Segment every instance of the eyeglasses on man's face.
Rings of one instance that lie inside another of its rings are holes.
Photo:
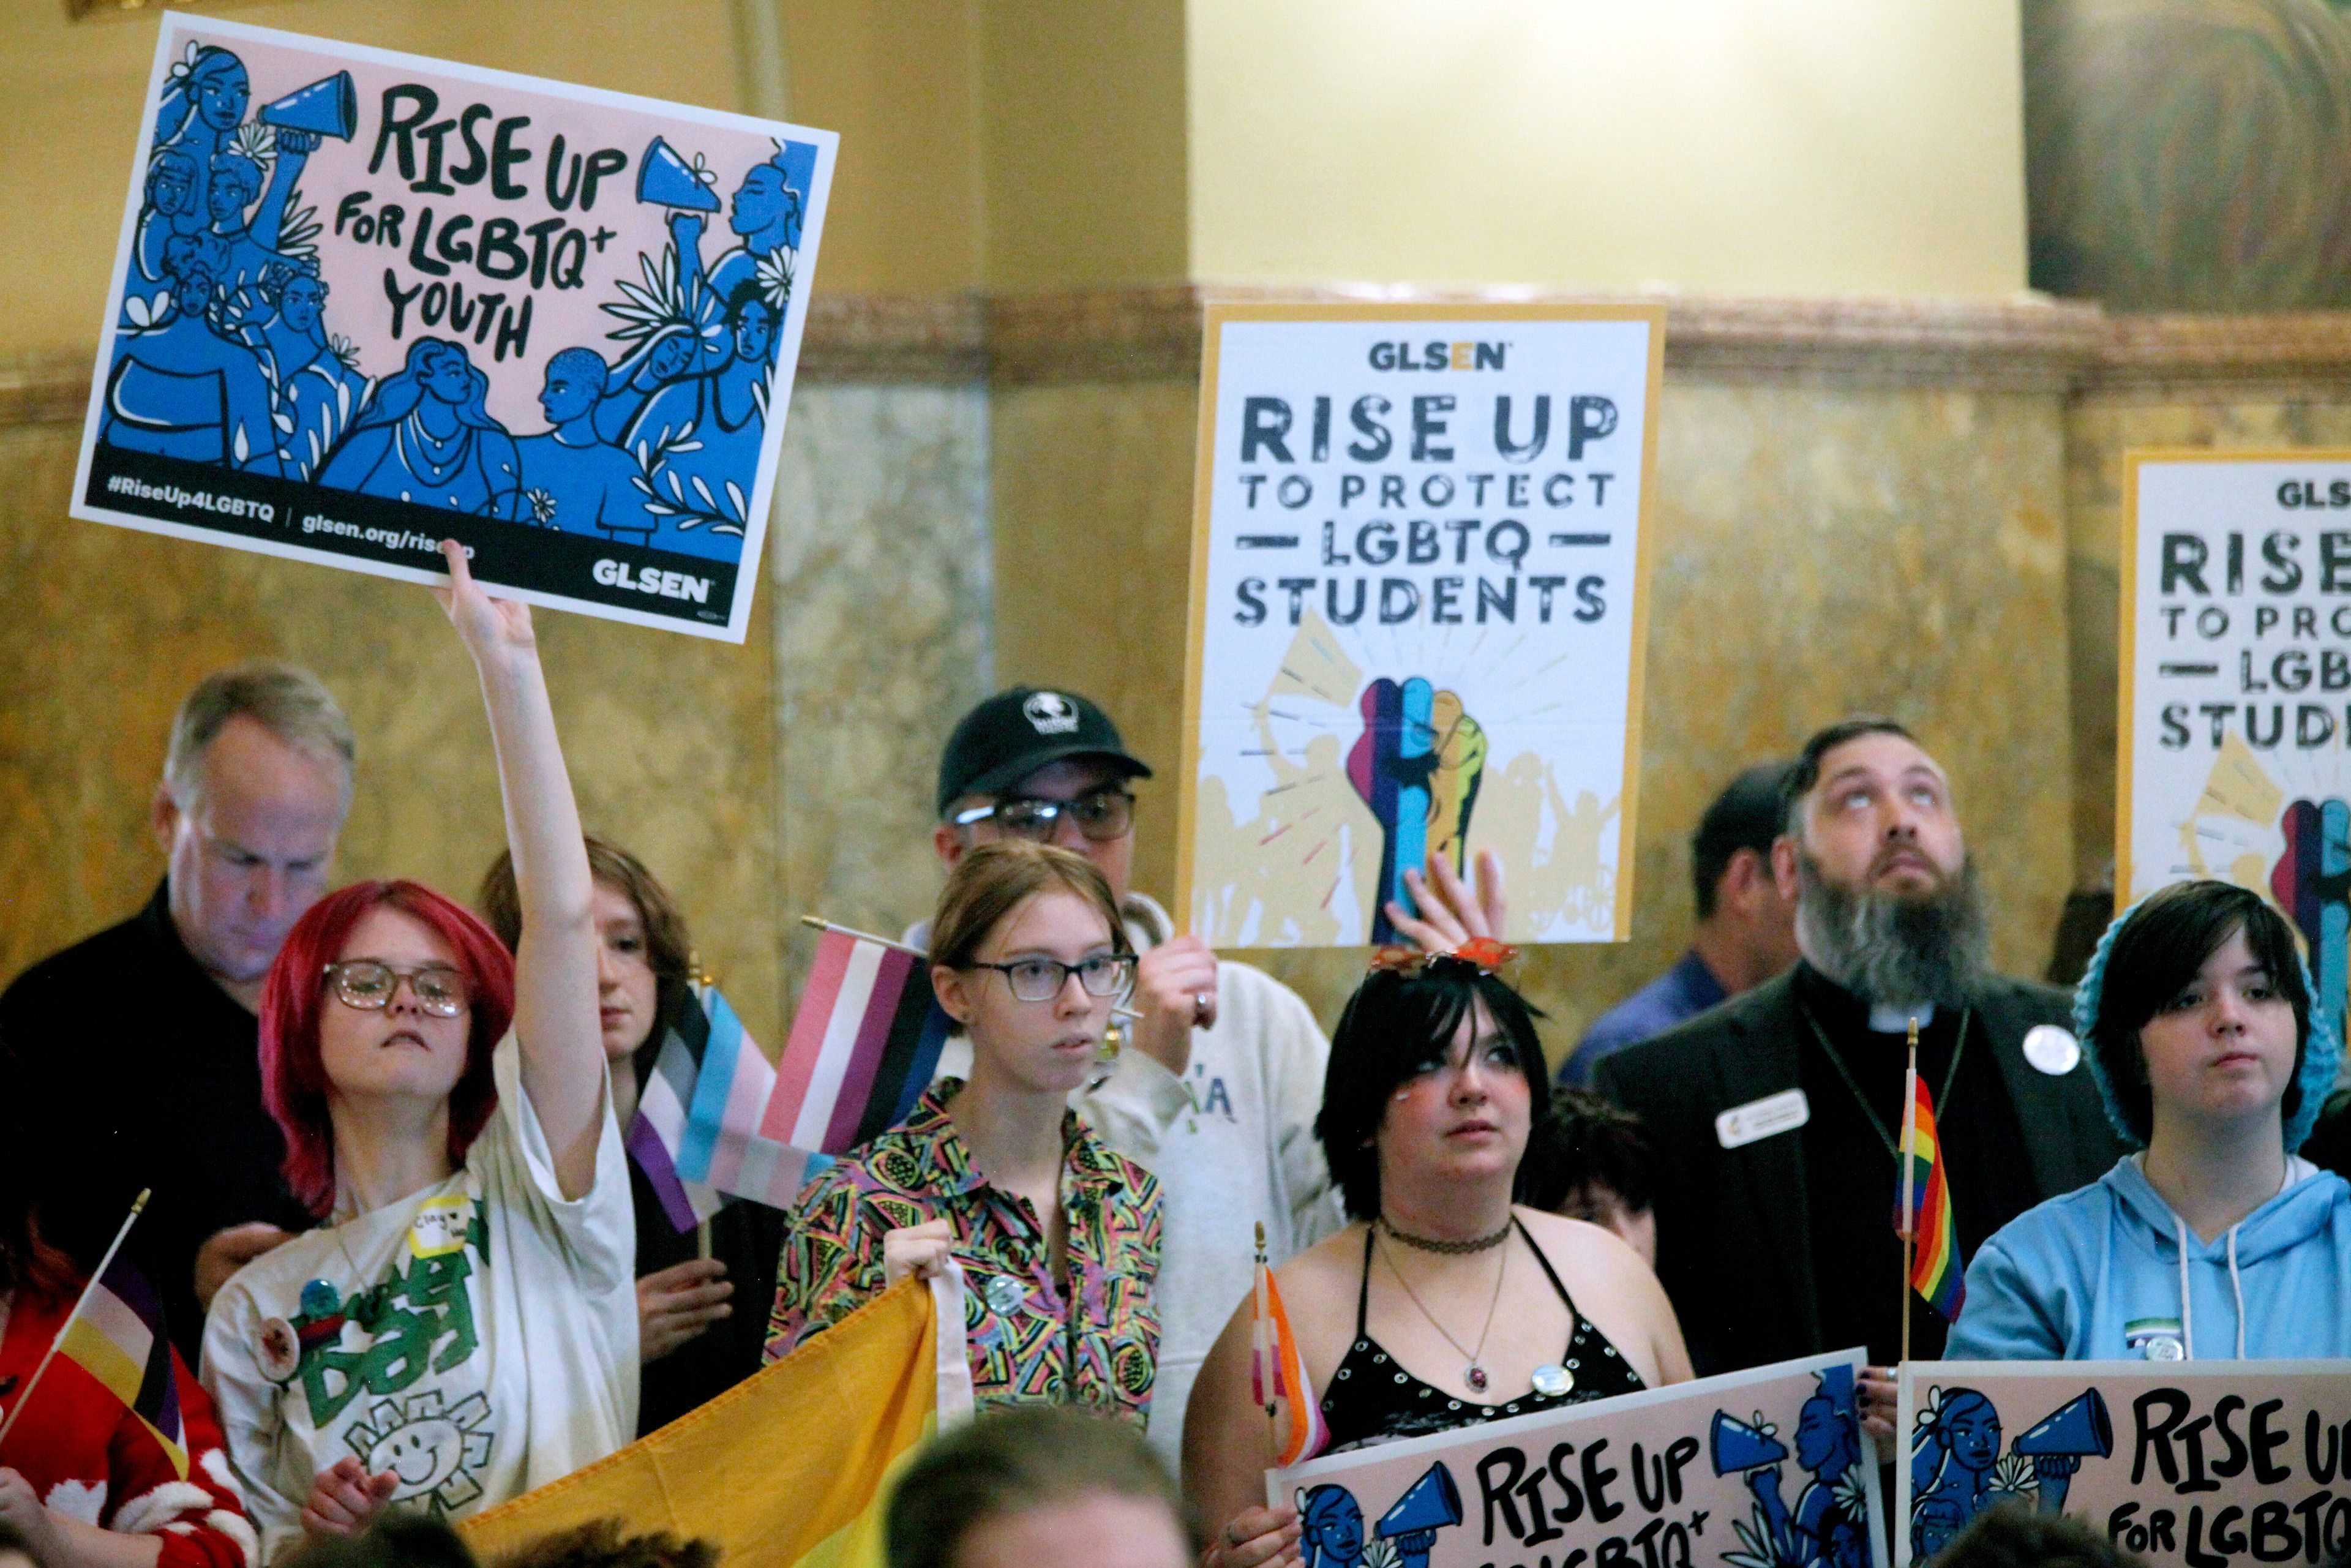
[[[382,1010],[390,1006],[402,979],[407,981],[420,1009],[428,1015],[450,1019],[466,1010],[470,999],[462,972],[451,965],[437,963],[401,967],[371,958],[327,964],[322,972],[342,1003],[359,1010]]]
[[[1120,785],[1098,787],[1067,801],[1014,795],[956,813],[951,821],[959,829],[992,820],[1007,837],[1050,842],[1056,835],[1064,815],[1075,823],[1085,839],[1097,842],[1113,841],[1126,835],[1133,827],[1134,796]]]
[[[1076,976],[1086,993],[1098,998],[1118,998],[1130,988],[1136,962],[1132,955],[1102,954],[1088,957],[1074,965],[1042,956],[1029,956],[1007,962],[976,962],[964,967],[973,970],[991,970],[1003,974],[1015,998],[1027,1003],[1054,1000],[1065,988],[1069,976]]]

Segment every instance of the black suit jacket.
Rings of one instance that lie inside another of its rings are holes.
[[[1840,1348],[1821,1343],[1818,1306],[1821,1286],[1846,1282],[1840,1260],[1813,1256],[1802,1137],[1790,1130],[1726,1151],[1714,1124],[1721,1113],[1800,1086],[1798,1012],[1792,970],[1660,1036],[1605,1057],[1595,1071],[1595,1086],[1606,1098],[1644,1119],[1653,1148],[1659,1276],[1672,1301],[1698,1372],[1718,1374]],[[2032,1026],[2046,1023],[2072,1028],[2067,992],[1996,976],[1983,983],[1972,1007],[1991,1041],[2030,1155],[2038,1198],[2045,1200],[2096,1180],[2126,1152],[2111,1131],[2086,1065],[2054,1077],[2024,1061],[2021,1040]]]

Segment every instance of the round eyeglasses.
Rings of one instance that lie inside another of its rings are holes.
[[[414,966],[398,966],[365,959],[327,964],[322,972],[343,1004],[360,1010],[382,1010],[390,1006],[402,979],[407,981],[420,1009],[430,1016],[452,1018],[466,1010],[468,999],[465,978],[455,967],[437,963]]]
[[[1132,955],[1096,955],[1071,966],[1052,958],[1031,956],[1008,962],[971,963],[964,967],[996,971],[1004,975],[1014,997],[1026,1003],[1054,1000],[1065,988],[1069,977],[1075,975],[1087,994],[1099,998],[1115,998],[1123,994],[1132,984],[1136,960]]]
[[[1055,837],[1064,813],[1075,822],[1083,837],[1092,841],[1111,841],[1126,835],[1133,828],[1134,796],[1122,788],[1106,785],[1066,801],[1029,797],[1007,797],[988,805],[974,807],[955,814],[951,820],[956,827],[967,827],[992,819],[1007,837],[1049,842]]]

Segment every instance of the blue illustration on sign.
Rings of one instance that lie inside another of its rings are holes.
[[[2043,1515],[2061,1514],[2074,1476],[2085,1457],[2110,1458],[2114,1448],[2111,1423],[2103,1396],[2094,1387],[2059,1406],[2015,1439],[2007,1456],[2001,1455],[2002,1422],[1991,1401],[1976,1389],[1934,1387],[1917,1416],[1912,1438],[1910,1528],[1913,1556],[1921,1560],[1941,1551],[1982,1510],[1997,1502],[2029,1503]]]
[[[246,61],[231,47],[191,42],[165,75],[131,233],[98,432],[99,445],[731,564],[741,559],[816,173],[816,145],[777,141],[768,160],[740,170],[723,201],[718,170],[655,135],[635,160],[634,200],[667,211],[667,247],[633,256],[640,280],[612,279],[606,343],[531,343],[533,290],[580,287],[585,261],[615,236],[610,229],[487,218],[443,210],[407,210],[376,192],[352,191],[333,204],[330,236],[301,193],[302,172],[326,141],[350,143],[361,126],[360,99],[348,69],[298,83],[256,109]],[[443,124],[430,88],[388,89],[369,171],[427,193],[469,179],[458,146],[483,161],[475,105]],[[321,274],[320,242],[383,247],[423,274],[408,288],[388,269],[383,281],[401,362],[363,365],[365,333],[335,331],[340,305]],[[569,160],[559,137],[544,152],[549,204],[582,214],[631,159],[615,148]],[[487,365],[513,359],[538,365],[545,429],[511,428],[489,409]],[[532,153],[508,146],[504,120],[487,166],[495,187]],[[465,261],[507,291],[430,280]],[[726,239],[711,246],[704,230],[723,214]]]

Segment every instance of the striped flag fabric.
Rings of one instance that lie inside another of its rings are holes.
[[[883,1568],[883,1516],[892,1482],[925,1440],[970,1419],[973,1406],[961,1270],[955,1268],[934,1281],[903,1280],[789,1354],[689,1414],[593,1464],[456,1525],[480,1560],[488,1562],[559,1531],[609,1517],[625,1520],[629,1532],[664,1531],[713,1542],[724,1562],[788,1568]]]
[[[1253,1323],[1252,1379],[1253,1399],[1273,1415],[1279,1400],[1287,1420],[1276,1428],[1280,1450],[1273,1462],[1278,1469],[1290,1466],[1319,1455],[1331,1440],[1316,1396],[1299,1351],[1270,1268],[1260,1254],[1257,1261]]]
[[[672,1224],[680,1231],[692,1229],[737,1196],[787,1207],[797,1186],[777,1198],[766,1188],[745,1189],[741,1177],[752,1152],[758,1115],[773,1081],[773,1069],[716,986],[696,984],[689,1005],[677,1009],[640,1096],[639,1108],[624,1139],[629,1154],[648,1179]]]
[[[154,1435],[183,1480],[188,1473],[185,1437],[161,1301],[131,1259],[117,1254],[89,1288],[56,1341],[57,1351],[113,1393]]]
[[[1894,1223],[1896,1234],[1914,1240],[1909,1277],[1911,1287],[1948,1321],[1957,1321],[1964,1298],[1964,1270],[1949,1200],[1947,1172],[1936,1128],[1932,1100],[1913,1062],[1907,1075],[1907,1107],[1897,1163],[1899,1169]]]
[[[952,1024],[935,999],[925,960],[907,948],[835,928],[825,929],[758,1130],[765,1140],[811,1157],[841,1155],[905,1118],[931,1081]]]

